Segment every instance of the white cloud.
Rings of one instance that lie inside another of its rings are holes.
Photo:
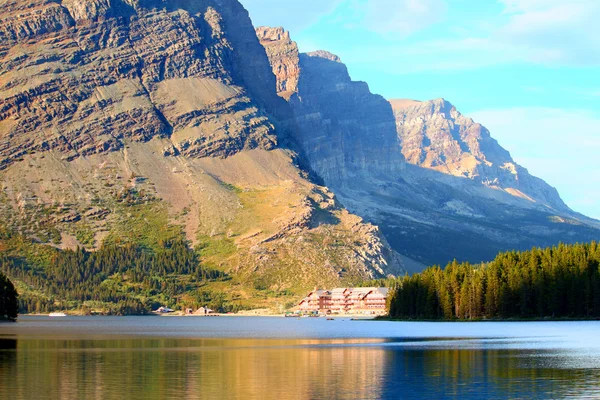
[[[397,67],[404,72],[437,69],[470,69],[493,65],[515,63],[530,63],[556,66],[565,65],[600,66],[600,29],[596,26],[600,20],[600,0],[497,0],[503,8],[502,14],[471,21],[467,17],[447,21],[448,7],[445,0],[240,0],[249,11],[255,25],[285,26],[294,35],[314,24],[324,17],[329,17],[328,22],[354,30],[374,32],[387,39],[403,39],[444,20],[449,31],[438,39],[424,41],[394,40],[383,47],[383,53],[412,55],[421,57]],[[450,7],[466,7],[460,2],[450,2]],[[321,47],[318,42],[312,47]]]
[[[519,12],[528,12],[542,10],[551,7],[559,5],[572,4],[592,4],[597,0],[567,0],[569,1],[561,0],[499,0],[500,3],[504,5],[505,9],[504,12],[508,13]]]
[[[440,61],[436,64],[451,69],[465,69],[505,63],[531,63],[557,66],[562,65],[594,66],[600,64],[600,30],[597,25],[600,20],[600,0],[499,0],[504,5],[503,22],[490,25],[488,29],[463,32],[460,38],[444,39],[429,42],[412,44],[408,51],[434,52]]]
[[[261,25],[282,26],[293,32],[306,28],[319,20],[323,16],[331,15],[339,5],[345,5],[352,11],[344,22],[345,26],[351,26],[386,35],[398,35],[402,38],[444,19],[447,9],[445,0],[239,0],[248,10],[255,26]]]
[[[509,21],[495,33],[493,40],[514,46],[525,60],[545,64],[564,64],[593,65],[600,64],[600,30],[597,25],[600,15],[600,2],[596,0],[499,0],[505,5],[504,14],[509,16]]]
[[[362,16],[361,21],[368,30],[386,35],[397,35],[404,37],[421,30],[435,23],[442,21],[446,15],[447,10],[447,6],[444,0],[355,0],[354,7],[358,14]]]
[[[321,17],[331,14],[336,8],[341,3],[346,0],[239,0],[249,12],[254,25],[257,26],[282,26],[286,29],[292,32],[297,32],[309,26],[318,21]]]
[[[466,70],[504,64],[537,64],[555,66],[600,66],[600,29],[596,26],[600,20],[600,0],[498,0],[505,7],[502,15],[476,22],[452,21],[448,28],[452,35],[441,35],[439,39],[420,41],[399,41],[355,49],[360,56],[370,61],[379,60],[377,68],[388,73],[414,73],[428,71]],[[385,32],[395,27],[397,33],[406,33],[414,29],[422,28],[443,18],[445,8],[442,2],[423,1],[423,12],[403,12],[409,2],[399,1],[395,8],[386,9],[385,1],[369,1],[373,16],[365,9],[363,13],[374,31]],[[403,14],[409,20],[406,24],[396,17],[396,13]],[[587,98],[597,93],[597,89],[588,93]],[[399,64],[390,60],[403,60]],[[353,60],[345,55],[344,60]],[[373,15],[380,15],[378,21]]]
[[[510,151],[516,161],[528,169],[534,175],[538,176],[557,188],[566,203],[577,211],[596,218],[600,218],[600,164],[597,160],[600,153],[600,115],[588,110],[568,110],[549,108],[525,107],[519,108],[481,111],[470,114],[474,119],[486,126],[503,147]]]

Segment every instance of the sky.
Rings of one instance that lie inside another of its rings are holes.
[[[366,81],[373,92],[389,98],[406,98],[426,100],[442,97],[454,104],[458,110],[486,126],[503,147],[510,151],[516,161],[558,189],[564,201],[576,211],[600,219],[600,26],[600,0],[241,0],[256,26],[282,26],[288,30],[303,52],[324,49],[340,56],[354,80]]]

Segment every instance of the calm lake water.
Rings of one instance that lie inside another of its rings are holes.
[[[0,324],[0,399],[7,399],[295,399],[303,399],[490,398],[600,398],[600,322],[457,323],[409,323],[342,320],[240,317],[195,318],[191,317],[22,317],[17,324]]]

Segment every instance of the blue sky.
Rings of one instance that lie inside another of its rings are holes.
[[[600,26],[600,0],[241,0],[256,25],[282,26],[289,30],[302,51],[325,49],[339,55],[348,66],[353,79],[367,81],[372,91],[388,98],[408,98],[424,100],[442,97],[450,101],[462,112],[488,127],[496,139],[525,167],[557,188],[569,206],[587,215],[600,218]]]

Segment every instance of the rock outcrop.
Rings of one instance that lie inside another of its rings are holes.
[[[278,115],[283,104],[273,93],[275,84],[259,44],[252,37],[253,29],[246,12],[239,3],[208,0],[192,2],[136,0],[54,1],[45,0],[11,1],[4,2],[0,19],[0,54],[2,65],[0,87],[0,134],[4,140],[0,147],[0,167],[4,168],[28,153],[57,149],[67,159],[121,148],[123,137],[142,142],[157,136],[170,138],[177,152],[190,156],[228,156],[244,149],[258,148],[269,149],[276,147],[278,137],[266,114]]]
[[[281,28],[263,28],[257,29],[257,35],[265,47],[279,82],[280,95],[288,100],[297,123],[296,140],[300,144],[314,171],[329,185],[344,185],[353,177],[367,174],[388,175],[402,168],[403,158],[399,148],[391,105],[382,97],[371,93],[366,83],[352,81],[345,66],[337,56],[325,51],[302,54],[298,53],[297,46]]]
[[[463,115],[451,104],[442,98],[430,101],[421,102],[406,100],[390,100],[393,107],[403,154],[409,163],[450,175],[470,179],[488,187],[501,189],[516,197],[520,197],[556,210],[570,212],[569,208],[564,204],[557,191],[542,180],[529,174],[527,170],[514,161],[508,151],[501,147],[486,128]]]
[[[282,28],[258,27],[257,34],[270,57],[274,62],[272,68],[277,80],[277,92],[283,97],[287,99],[293,94],[297,93],[300,70],[299,61],[299,53],[297,44],[290,39],[290,34]]]
[[[560,241],[570,242],[594,240],[600,234],[598,222],[573,212],[562,202],[556,190],[515,163],[508,152],[501,147],[484,127],[463,116],[450,104],[442,100],[427,102],[396,100],[389,103],[379,96],[371,94],[366,83],[352,81],[339,57],[325,51],[304,54],[298,52],[297,46],[281,28],[270,29],[262,27],[256,31],[267,51],[274,71],[279,81],[280,96],[288,100],[298,124],[297,138],[312,168],[350,211],[379,226],[394,250],[424,264],[443,264],[454,258],[477,262],[493,258],[498,251],[553,245]]]
[[[49,247],[95,249],[105,241],[122,243],[135,242],[151,247],[158,241],[181,235],[204,250],[202,261],[231,275],[246,290],[277,288],[281,291],[301,291],[314,285],[350,283],[391,274],[401,274],[403,260],[389,246],[377,228],[345,210],[327,189],[308,180],[298,153],[284,146],[293,142],[294,119],[288,103],[277,95],[277,81],[244,7],[235,0],[1,0],[0,13],[0,241],[3,249],[10,248],[5,231],[31,246],[29,253]],[[280,88],[295,88],[292,77]]]

